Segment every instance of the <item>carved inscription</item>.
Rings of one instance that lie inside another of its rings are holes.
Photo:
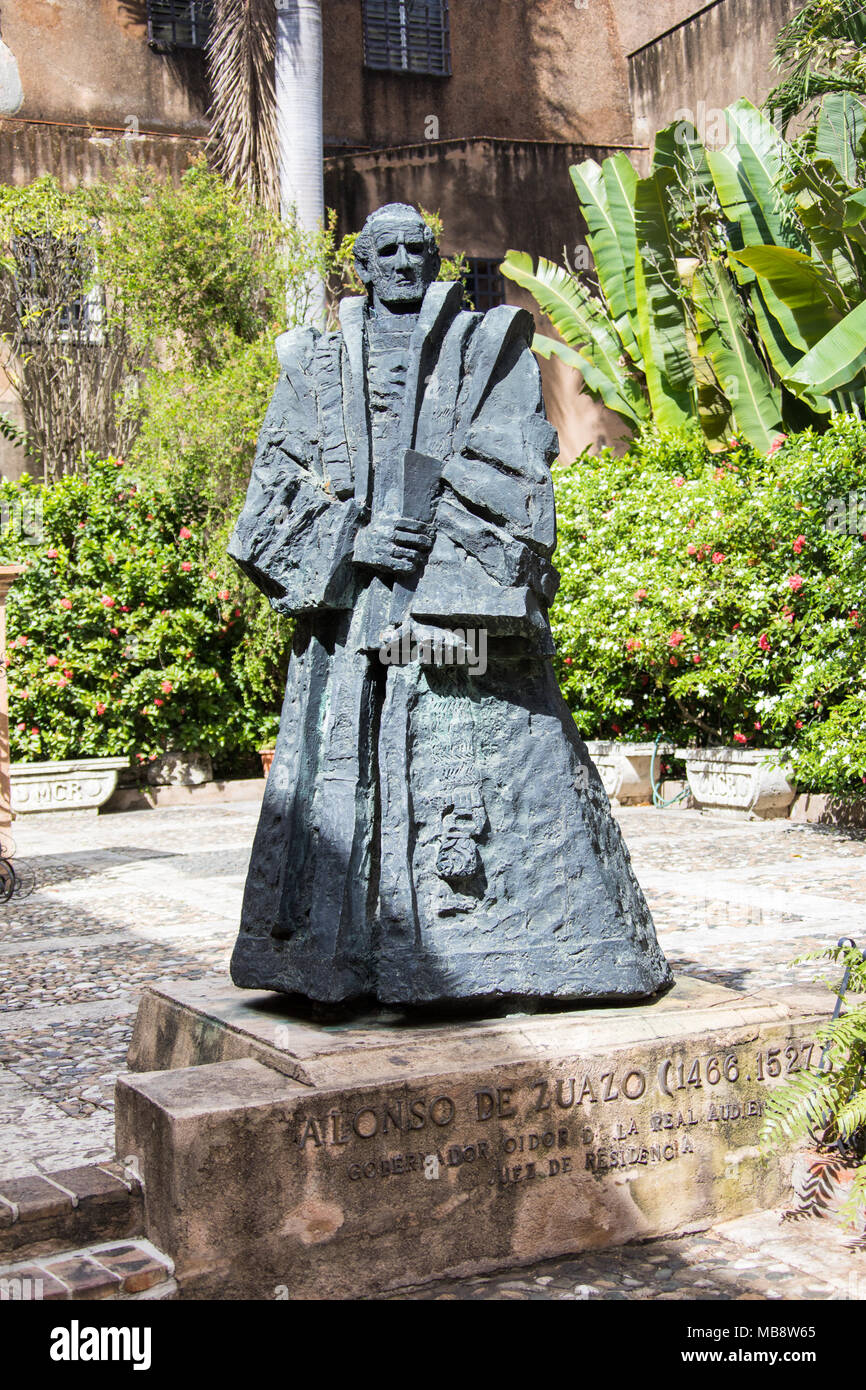
[[[645,1066],[597,1064],[569,1075],[540,1076],[532,1080],[483,1086],[450,1095],[431,1093],[391,1096],[347,1109],[333,1108],[326,1115],[296,1114],[292,1141],[303,1151],[344,1164],[351,1182],[404,1180],[438,1181],[455,1169],[473,1170],[479,1182],[500,1189],[583,1171],[598,1179],[622,1172],[662,1169],[698,1152],[720,1132],[732,1146],[751,1143],[764,1112],[766,1089],[777,1080],[809,1068],[817,1054],[815,1044],[790,1041],[774,1047],[731,1048],[711,1055],[670,1055]]]

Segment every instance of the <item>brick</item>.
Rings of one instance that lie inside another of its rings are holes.
[[[68,1286],[43,1268],[33,1264],[17,1264],[0,1269],[0,1301],[17,1301],[21,1293],[28,1292],[32,1300],[36,1301],[38,1293],[43,1301],[66,1300],[69,1296]]]
[[[50,1275],[59,1280],[68,1287],[70,1297],[74,1299],[98,1299],[111,1297],[119,1290],[121,1283],[120,1276],[85,1255],[77,1255],[62,1259],[43,1262],[43,1267]]]
[[[22,1222],[35,1221],[66,1214],[72,1210],[72,1200],[39,1176],[0,1181],[0,1196],[18,1208],[18,1220]]]
[[[156,1258],[147,1250],[133,1244],[125,1244],[106,1247],[95,1247],[92,1252],[93,1257],[119,1276],[122,1281],[124,1291],[128,1293],[137,1293],[150,1288],[168,1278],[171,1271],[167,1263]]]
[[[0,1229],[8,1227],[12,1225],[15,1218],[14,1209],[0,1198]]]
[[[127,1205],[129,1201],[129,1193],[126,1185],[117,1178],[94,1164],[53,1172],[48,1175],[53,1182],[74,1193],[80,1205]]]

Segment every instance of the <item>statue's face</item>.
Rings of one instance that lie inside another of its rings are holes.
[[[438,257],[425,235],[424,224],[417,218],[380,223],[372,232],[373,252],[370,257],[367,272],[375,298],[392,310],[407,309],[420,306],[428,287],[435,279],[438,272]]]

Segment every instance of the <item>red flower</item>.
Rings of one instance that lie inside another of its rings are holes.
[[[115,637],[119,635],[118,629],[114,627],[109,629],[109,634]]]
[[[47,665],[52,668],[59,665],[59,658],[55,655],[50,655],[47,659]]]
[[[787,440],[787,435],[781,434],[774,438],[767,452],[767,458],[774,456],[783,446]]]
[[[856,627],[860,628],[860,621],[859,610],[854,609],[850,612],[848,616],[851,623]]]
[[[228,601],[230,598],[230,591],[226,589],[218,591],[218,598],[223,601]]]
[[[208,578],[212,580],[217,580],[217,574],[215,570],[210,570],[208,573]]]
[[[759,639],[758,644],[761,650],[765,652],[771,650],[771,645],[766,634],[762,634]]]
[[[161,699],[157,698],[154,702],[155,706],[158,708],[162,706],[164,702]]]
[[[61,676],[58,681],[58,685],[62,688],[69,684],[69,678],[65,676]]]
[[[684,477],[681,476],[674,478],[673,482],[676,487],[680,488],[684,486],[686,481]]]
[[[564,664],[569,665],[573,664],[572,663],[572,659],[571,657],[567,657],[565,658],[564,659]]]
[[[797,729],[803,729],[804,725],[802,720],[798,720],[794,722]]]
[[[629,652],[639,650],[642,646],[641,639],[635,638],[631,638],[626,641],[625,647]]]
[[[670,665],[676,667],[678,666],[678,659],[673,656],[670,659]]]
[[[178,536],[179,540],[187,540],[192,538],[192,533],[186,526],[182,526],[179,531]]]
[[[788,577],[787,582],[790,589],[794,592],[798,592],[802,589],[804,582],[802,578],[798,573]]]
[[[190,572],[192,568],[192,564],[188,561],[184,561],[181,565],[181,570],[184,572]]]
[[[73,676],[73,671],[68,668],[64,668],[63,674],[67,679],[71,680]]]
[[[116,605],[116,600],[112,597],[108,596],[103,596],[101,600],[102,606],[108,608],[112,608]]]
[[[39,735],[40,731],[38,727],[33,726],[30,731],[32,735]]]
[[[687,546],[687,554],[691,556],[695,555],[697,551],[697,547],[692,543]]]
[[[676,630],[668,637],[668,645],[672,647],[679,647],[685,639],[685,635],[683,632]]]
[[[620,726],[615,723],[612,723],[611,728],[616,734],[620,734],[621,730]]]
[[[701,657],[698,655],[694,655],[692,659],[694,664],[701,664]]]
[[[760,721],[756,721],[754,726],[757,731],[761,731],[762,729],[762,724]]]
[[[806,539],[804,535],[799,535],[792,544],[792,548],[795,554],[801,554],[806,544]]]
[[[712,563],[716,565],[723,564],[726,558],[724,554],[720,552],[715,552],[712,556]]]
[[[16,645],[23,648],[28,644],[29,638],[25,635],[20,635],[17,640]]]
[[[747,737],[741,733],[735,733],[733,737],[735,742],[739,744],[746,744],[748,741]]]
[[[52,559],[58,558],[59,552],[53,548],[49,548],[46,553],[46,557]]]
[[[107,706],[102,702],[98,702],[96,706],[96,713],[100,716],[104,714],[106,710]]]
[[[647,597],[647,591],[644,589],[638,589],[634,595],[635,600],[639,602]]]
[[[168,680],[164,680],[161,684],[161,688],[163,692],[167,694],[172,692],[173,686],[172,682]]]
[[[26,727],[25,723],[19,723],[15,726],[18,732],[24,732]]]

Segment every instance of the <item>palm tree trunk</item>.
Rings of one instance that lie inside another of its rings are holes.
[[[301,230],[310,233],[317,231],[324,219],[322,83],[323,62],[321,0],[278,0],[276,38],[275,75],[279,177],[281,216],[287,221],[293,213]],[[322,320],[325,306],[324,284],[318,279],[310,288],[313,303],[307,317]],[[291,302],[288,306],[291,317],[293,308]]]

